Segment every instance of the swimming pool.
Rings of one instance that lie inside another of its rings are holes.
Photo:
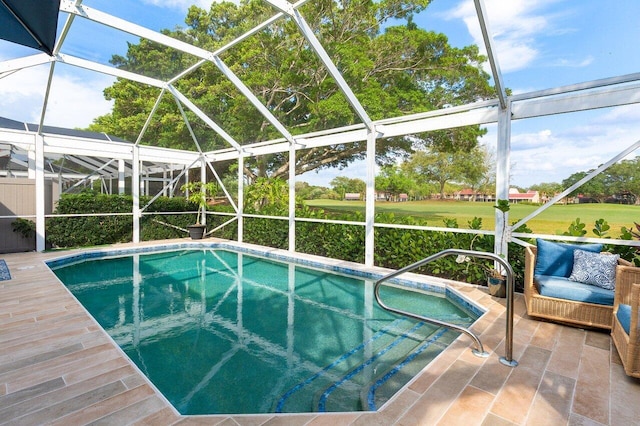
[[[49,266],[138,367],[182,414],[253,413],[374,410],[380,407],[451,342],[458,334],[425,323],[398,317],[379,308],[373,299],[373,276],[339,267],[321,269],[322,265],[293,259],[269,259],[269,253],[234,251],[235,247],[220,244],[207,246],[172,247],[172,251],[149,249],[132,253],[98,252],[50,261]],[[462,299],[446,297],[447,290],[434,285],[431,292],[415,291],[408,298],[405,290],[385,286],[385,298],[398,306],[459,324],[469,325],[482,313]],[[352,271],[361,276],[344,274]],[[418,283],[405,283],[418,288]]]

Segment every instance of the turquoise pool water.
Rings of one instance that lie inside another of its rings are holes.
[[[147,253],[86,260],[52,267],[53,271],[181,414],[217,414],[376,410],[456,338],[458,334],[380,310],[374,299],[372,281],[222,249],[184,249],[170,252]],[[459,324],[470,324],[477,316],[440,294],[401,290],[386,286],[382,295],[390,304]]]

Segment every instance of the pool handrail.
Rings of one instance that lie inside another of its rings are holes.
[[[386,305],[381,299],[380,294],[380,289],[383,283],[402,274],[406,273],[440,258],[451,255],[488,259],[497,262],[503,267],[506,274],[507,288],[506,305],[507,311],[505,345],[505,356],[500,358],[501,363],[510,367],[514,367],[518,365],[517,361],[512,359],[513,341],[513,309],[514,287],[514,274],[513,269],[507,261],[498,255],[493,253],[459,249],[446,249],[442,251],[386,275],[379,279],[375,282],[374,291],[375,298],[378,304],[385,310],[439,326],[446,327],[460,332],[470,337],[474,342],[476,346],[472,351],[474,355],[481,357],[488,357],[489,355],[485,350],[479,338],[471,331],[467,328],[461,326],[436,319],[423,316]]]

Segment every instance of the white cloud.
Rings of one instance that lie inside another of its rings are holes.
[[[536,183],[547,182],[561,182],[574,173],[593,169],[615,157],[636,142],[640,133],[640,106],[631,105],[593,112],[570,114],[557,117],[555,123],[540,121],[545,129],[532,131],[520,130],[521,126],[512,132],[512,184],[526,187]],[[495,146],[495,130],[490,129],[490,133],[484,138],[484,143]],[[640,149],[626,157],[631,158],[640,155]]]
[[[539,0],[535,2],[523,0],[489,0],[485,2],[488,18],[488,25],[493,37],[501,71],[505,73],[526,68],[540,56],[540,52],[536,46],[536,37],[567,30],[559,30],[553,27],[553,16],[542,12],[548,5],[559,2],[556,0]],[[464,0],[444,15],[445,19],[462,19],[476,44],[485,52],[484,43],[473,0]]]
[[[640,122],[640,105],[628,105],[623,107],[614,108],[609,111],[598,118],[595,124],[612,124],[618,126],[622,124],[626,125],[634,125],[638,126]]]
[[[114,79],[99,74],[75,70],[72,76],[58,66],[55,72],[48,102],[45,124],[54,126],[74,128],[87,126],[98,116],[107,113],[111,110],[112,103],[105,100],[102,92],[104,88],[113,83]],[[43,104],[48,76],[48,66],[41,66],[22,70],[0,80],[0,114],[11,119],[35,123],[39,122]]]
[[[551,63],[551,66],[569,67],[574,68],[580,68],[588,66],[594,62],[594,56],[589,55],[581,60],[576,60],[563,58],[555,61]]]

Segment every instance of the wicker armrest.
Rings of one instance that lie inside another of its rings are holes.
[[[640,283],[636,283],[632,285],[632,288],[630,301],[631,309],[630,333],[629,335],[630,341],[636,343],[636,349],[640,354],[640,322],[639,318],[640,306]],[[640,358],[640,355],[637,356]]]
[[[633,299],[632,290],[634,283],[640,283],[640,268],[632,266],[618,264],[616,271],[616,286],[614,302],[614,311],[617,311],[617,306],[621,303],[633,306],[632,299]]]
[[[524,286],[524,294],[530,294],[534,289],[534,271],[535,267],[537,250],[535,246],[529,246],[525,248],[525,259]]]
[[[615,310],[611,335],[612,339],[620,357],[625,373],[632,377],[640,378],[640,325],[638,316],[640,311],[640,283],[629,283],[625,281],[620,287],[616,289]],[[631,308],[629,333],[627,334],[622,325],[617,315],[618,306],[622,303],[629,304]],[[634,269],[640,270],[639,267]]]

